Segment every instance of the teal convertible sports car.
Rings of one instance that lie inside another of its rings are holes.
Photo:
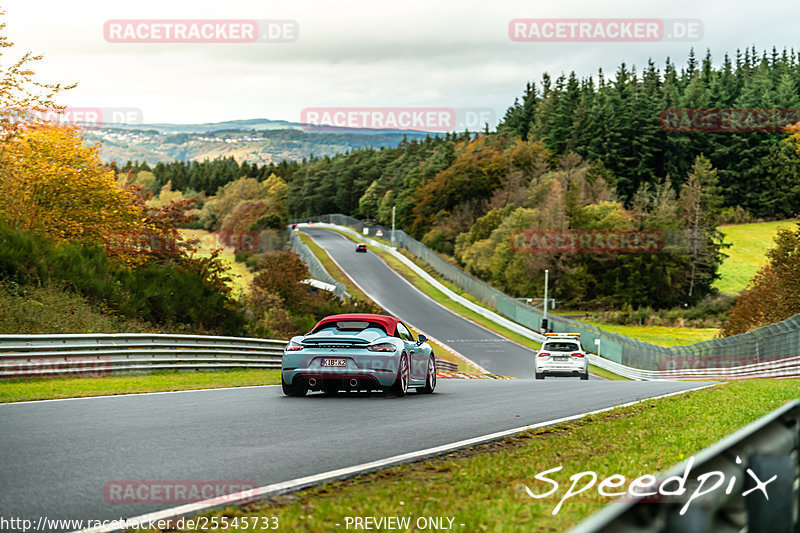
[[[292,338],[284,350],[282,361],[282,385],[284,394],[291,396],[303,396],[310,390],[333,394],[341,390],[384,390],[403,397],[409,388],[415,388],[418,393],[432,393],[436,385],[436,368],[435,357],[426,337],[421,333],[416,341],[409,329],[399,320],[391,316],[372,314],[342,314],[328,316],[315,325],[309,334]]]

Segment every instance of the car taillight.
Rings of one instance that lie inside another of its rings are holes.
[[[384,352],[392,352],[396,351],[395,345],[390,343],[381,343],[383,344],[371,345],[366,348],[371,351]]]
[[[573,352],[571,355],[574,357],[584,357],[584,353],[578,352]]]
[[[293,342],[291,342],[286,346],[285,351],[299,351],[303,349],[303,345]]]
[[[538,355],[538,357],[547,357],[551,355],[549,352],[540,352]]]

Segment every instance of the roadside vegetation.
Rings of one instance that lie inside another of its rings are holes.
[[[253,274],[243,262],[236,260],[236,248],[220,241],[218,236],[206,230],[180,228],[180,233],[186,240],[196,240],[198,244],[197,256],[202,257],[210,257],[216,252],[229,278],[233,297],[238,299],[245,295],[253,279]]]
[[[281,371],[269,369],[228,369],[230,370],[202,371],[156,370],[146,374],[112,375],[97,377],[77,377],[61,376],[46,378],[3,379],[0,389],[0,403],[112,395],[204,389],[269,385],[279,384],[281,379]]]
[[[679,327],[651,326],[625,326],[590,320],[582,321],[595,326],[611,333],[615,333],[642,341],[662,346],[674,346],[691,344],[708,340],[718,337],[721,330],[717,328]]]
[[[406,465],[396,466],[348,480],[332,483],[240,507],[230,507],[207,516],[277,516],[281,527],[292,531],[315,532],[329,531],[348,516],[450,516],[466,531],[565,531],[613,500],[599,495],[596,487],[566,501],[555,516],[553,511],[571,484],[568,476],[587,471],[597,472],[598,481],[616,473],[626,477],[625,489],[638,476],[662,472],[800,395],[800,380],[741,380],[673,397],[645,401],[628,407],[618,408],[574,421],[529,431],[514,437]],[[535,500],[525,492],[526,487],[535,494],[546,493],[553,485],[535,480],[537,474],[562,465],[563,470],[546,476],[560,483],[557,491],[550,497]]]
[[[774,240],[775,246],[767,251],[767,263],[761,267],[737,300],[724,327],[724,334],[731,335],[747,332],[755,328],[787,319],[800,312],[800,221],[792,228],[780,227]]]
[[[84,297],[60,288],[51,286],[24,286],[11,282],[0,282],[0,334],[59,334],[81,332],[86,333],[153,332],[154,326],[101,311]]]

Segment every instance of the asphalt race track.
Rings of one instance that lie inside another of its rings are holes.
[[[0,405],[0,447],[3,459],[0,489],[0,516],[37,520],[41,517],[104,520],[132,517],[174,506],[170,505],[107,503],[104,498],[104,484],[120,480],[213,480],[250,481],[263,486],[526,425],[542,422],[643,398],[704,386],[702,382],[634,382],[526,379],[522,380],[440,380],[435,394],[395,398],[377,394],[341,395],[329,398],[317,393],[301,398],[284,397],[279,386],[90,398]]]
[[[451,312],[434,302],[398,275],[373,253],[369,251],[365,254],[355,252],[355,244],[340,234],[329,230],[304,227],[303,231],[312,237],[366,293],[388,311],[404,321],[409,323],[492,373],[521,378],[533,377],[533,356],[534,352]]]
[[[0,517],[37,520],[41,517],[55,519],[113,520],[133,517],[176,506],[172,504],[107,502],[103,490],[107,483],[122,480],[244,482],[264,486],[533,424],[540,423],[641,399],[706,386],[708,382],[640,382],[566,378],[537,381],[530,377],[531,352],[435,305],[391,271],[371,253],[356,254],[352,243],[327,230],[308,231],[382,305],[494,372],[525,377],[517,380],[440,380],[435,394],[398,398],[377,394],[340,394],[334,398],[315,393],[303,398],[284,397],[279,386],[255,387],[132,395],[9,404],[0,404],[0,447],[3,463],[0,473]]]

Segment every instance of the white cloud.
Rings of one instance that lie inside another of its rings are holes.
[[[8,30],[16,55],[28,50],[47,56],[37,69],[43,81],[79,81],[79,87],[63,97],[65,105],[140,107],[146,122],[198,122],[257,117],[298,121],[302,108],[316,106],[411,106],[492,107],[500,118],[529,80],[538,80],[546,70],[554,77],[574,69],[580,76],[595,75],[600,66],[610,76],[622,61],[642,67],[650,56],[661,67],[667,55],[682,66],[692,45],[701,58],[709,47],[718,62],[724,52],[755,45],[757,49],[793,46],[800,6],[791,0],[776,1],[766,9],[760,3],[683,0],[651,2],[582,0],[553,2],[517,0],[450,2],[431,0],[406,2],[297,0],[245,1],[219,1],[148,0],[125,3],[96,0],[45,3],[28,0],[9,0],[8,5]],[[506,29],[511,18],[584,17],[702,19],[705,36],[697,43],[512,43]],[[114,44],[103,41],[102,27],[107,19],[297,19],[301,37],[292,44]]]

